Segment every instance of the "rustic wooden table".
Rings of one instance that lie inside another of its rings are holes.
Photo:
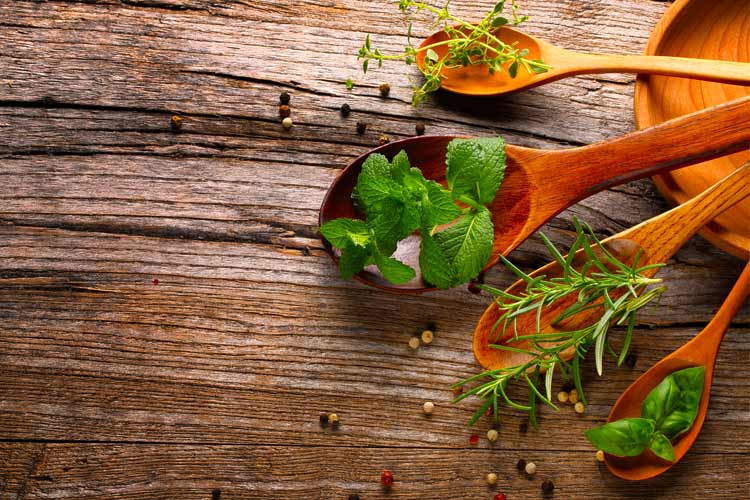
[[[377,144],[380,133],[395,139],[410,136],[419,121],[433,134],[504,135],[511,143],[547,148],[578,146],[633,131],[633,75],[578,77],[502,99],[477,101],[443,93],[416,111],[409,105],[411,72],[395,64],[362,78],[354,56],[368,31],[388,50],[402,46],[404,27],[394,4],[340,0],[164,0],[38,1],[0,0],[0,449],[0,499],[344,499],[353,493],[370,498],[482,499],[503,491],[509,500],[541,498],[540,481],[553,479],[556,499],[748,499],[750,423],[748,311],[742,311],[723,343],[705,429],[688,456],[662,478],[634,485],[614,478],[596,460],[581,432],[603,421],[616,397],[651,364],[688,340],[709,321],[738,275],[743,263],[695,237],[661,273],[670,286],[660,308],[642,314],[633,344],[638,359],[633,369],[608,363],[602,380],[587,366],[590,405],[582,416],[566,405],[559,414],[543,408],[540,432],[519,430],[526,416],[505,410],[496,445],[468,443],[473,431],[483,436],[490,424],[483,419],[472,432],[464,426],[474,404],[451,405],[450,384],[477,372],[470,346],[472,327],[489,300],[460,289],[417,297],[395,297],[340,278],[317,237],[318,208],[328,186],[346,162]],[[643,0],[526,0],[529,31],[570,48],[638,54],[668,3]],[[659,213],[668,207],[647,179],[588,198],[553,221],[545,229],[557,243],[570,243],[572,215],[585,219],[602,235],[612,234]],[[530,269],[547,260],[536,237],[512,254],[517,263]],[[412,352],[407,339],[431,321],[438,325],[434,344]],[[291,93],[294,128],[284,132],[278,121],[279,92]],[[453,6],[461,15],[476,19],[492,2],[471,0]],[[518,458],[536,462],[539,471],[531,480],[516,473]],[[342,418],[338,430],[319,426],[320,411],[334,411]],[[378,482],[383,469],[392,469],[397,481],[389,494]],[[512,276],[496,268],[487,280],[505,286]],[[185,118],[181,134],[169,132],[173,112]],[[379,82],[389,82],[393,90],[387,100],[376,95]],[[494,470],[500,485],[488,489],[483,476]],[[430,419],[421,414],[423,401],[437,404]],[[370,124],[364,136],[354,133],[358,119]],[[343,119],[337,110],[349,102],[353,115]],[[350,75],[358,85],[348,92],[343,83]]]

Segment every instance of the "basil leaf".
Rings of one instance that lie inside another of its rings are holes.
[[[655,432],[651,437],[648,446],[651,451],[662,459],[672,462],[675,460],[675,454],[674,449],[669,439],[662,432]]]
[[[704,384],[705,367],[700,366],[677,371],[669,375],[649,393],[642,406],[641,416],[655,421],[657,430],[671,440],[690,429],[697,415]]]
[[[446,179],[455,199],[465,195],[484,205],[490,204],[494,198],[504,177],[506,157],[504,140],[501,136],[494,138],[484,138],[467,140],[463,139],[454,139],[448,145],[446,159]]]
[[[646,449],[656,426],[652,420],[641,418],[625,418],[604,425],[600,427],[590,429],[584,433],[588,440],[597,448],[616,456],[638,456]]]

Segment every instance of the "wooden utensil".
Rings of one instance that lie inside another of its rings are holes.
[[[600,143],[583,147],[550,151],[508,145],[505,178],[490,209],[493,215],[494,231],[493,255],[484,269],[496,264],[498,252],[507,255],[547,221],[566,208],[586,197],[615,185],[737,151],[750,146],[750,98],[744,98],[725,105],[674,120],[659,126]],[[391,158],[401,150],[406,150],[413,166],[419,166],[426,178],[444,182],[446,149],[453,136],[424,136],[398,141],[375,149],[370,153],[381,153]],[[323,201],[320,214],[320,224],[339,217],[358,217],[350,196],[368,152],[350,163],[334,181]],[[364,270],[356,278],[363,283],[393,292],[419,293],[431,290],[418,276],[413,282],[397,286],[390,284],[380,276]],[[394,256],[418,269],[419,244],[401,245]],[[336,262],[337,256],[329,244],[323,241],[329,253]]]
[[[645,54],[750,62],[750,3],[746,0],[677,0],[672,4],[654,30],[646,48]],[[654,75],[637,78],[634,102],[636,121],[639,128],[646,128],[670,119],[745,96],[750,96],[750,87]],[[680,204],[696,195],[750,159],[748,150],[654,177],[654,182],[665,198],[674,204]],[[750,257],[750,201],[746,199],[701,229],[700,234],[721,249],[744,260]]]
[[[606,454],[605,461],[610,471],[617,476],[629,480],[645,480],[661,474],[677,463],[691,447],[701,430],[707,411],[715,364],[719,347],[732,320],[742,305],[746,305],[750,289],[750,262],[748,262],[739,278],[717,313],[707,326],[695,337],[683,346],[657,363],[642,375],[620,396],[610,412],[608,422],[630,417],[640,417],[642,403],[650,392],[667,376],[675,371],[694,366],[705,366],[704,385],[697,416],[691,428],[674,443],[675,458],[673,462],[662,460],[649,452],[636,457],[618,457]]]
[[[639,249],[645,252],[639,259],[639,266],[665,262],[701,227],[716,216],[750,195],[750,164],[746,164],[698,196],[678,207],[606,239],[601,243],[616,257],[624,263],[631,263]],[[501,312],[494,301],[483,313],[474,332],[473,347],[476,360],[488,370],[521,365],[531,357],[523,352],[509,351],[490,347],[491,344],[500,344],[526,350],[531,346],[528,340],[511,341],[515,331],[521,336],[537,332],[536,313],[532,312],[518,317],[516,323],[516,330],[510,329],[498,339],[493,331]],[[561,312],[577,300],[577,295],[573,294],[568,300],[562,299],[543,311],[539,331],[550,333],[581,328],[594,323],[600,310],[594,309],[576,314],[555,328],[551,324]],[[549,277],[562,276],[562,268],[554,261],[529,274],[532,276],[545,275]],[[526,287],[526,281],[520,280],[507,289],[508,294],[520,295]],[[587,258],[583,252],[578,252],[574,265],[579,270]],[[567,361],[573,358],[574,352],[572,348],[561,353],[561,358]],[[657,268],[642,273],[650,278],[656,273]]]
[[[479,96],[499,95],[537,86],[571,76],[583,74],[612,73],[638,73],[666,75],[725,83],[750,84],[750,64],[732,61],[710,60],[680,57],[596,54],[575,52],[557,47],[543,40],[513,28],[502,26],[492,33],[503,42],[529,51],[528,60],[540,59],[553,68],[543,73],[530,73],[521,67],[514,79],[506,71],[490,74],[486,65],[476,65],[444,70],[442,74],[441,88],[460,94]],[[443,31],[439,31],[422,42],[421,47],[447,41],[450,37]],[[417,52],[416,60],[420,69],[424,69],[425,50]],[[446,55],[448,49],[446,44],[433,48],[440,58]]]

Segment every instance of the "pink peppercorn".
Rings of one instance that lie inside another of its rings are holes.
[[[159,283],[159,279],[158,278],[154,278],[153,280],[153,284],[156,285],[160,284]]]
[[[469,438],[469,440],[470,444],[474,445],[478,444],[479,440],[479,436],[474,434],[472,434]]]
[[[494,500],[506,500],[506,498],[505,494],[501,493],[499,493],[494,496]]]
[[[391,487],[394,481],[394,478],[392,472],[388,470],[385,470],[381,475],[381,480],[382,484],[386,487]]]

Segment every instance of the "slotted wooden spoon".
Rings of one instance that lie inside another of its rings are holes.
[[[650,392],[667,376],[675,371],[694,366],[705,366],[704,385],[697,416],[691,428],[674,443],[675,459],[671,462],[663,460],[648,452],[636,457],[618,457],[606,454],[605,461],[610,471],[619,477],[630,480],[642,480],[654,477],[666,471],[674,465],[687,453],[700,432],[707,412],[715,364],[719,348],[732,319],[747,300],[750,289],[750,262],[748,262],[739,278],[717,313],[707,326],[695,337],[686,344],[657,363],[642,375],[622,394],[613,407],[608,418],[608,422],[631,417],[640,417],[642,403]]]
[[[696,163],[750,147],[750,96],[666,122],[659,125],[604,142],[579,148],[556,150],[543,150],[506,145],[507,160],[505,177],[491,208],[494,226],[493,256],[486,265],[485,269],[495,264],[499,253],[507,255],[546,222],[563,210],[580,200],[615,185]],[[390,143],[361,156],[348,165],[333,182],[323,201],[320,213],[320,224],[341,217],[359,218],[350,196],[363,164],[370,153],[380,153],[392,159],[401,149],[406,151],[413,165],[421,169],[426,178],[443,181],[445,177],[445,154],[447,145],[455,136],[423,136]],[[405,285],[392,285],[378,274],[365,270],[356,277],[360,282],[393,292],[416,293],[435,290],[421,280],[421,275]],[[399,246],[394,256],[418,270],[419,240]],[[339,258],[325,239],[324,244],[335,262]]]
[[[644,251],[638,262],[639,266],[665,262],[691,237],[704,225],[719,214],[750,195],[750,164],[746,164],[691,200],[658,216],[606,239],[602,243],[613,255],[623,262],[631,264],[639,250]],[[500,316],[500,310],[494,301],[483,313],[474,332],[473,347],[476,359],[485,368],[494,369],[521,365],[531,358],[526,353],[492,348],[492,344],[506,345],[521,349],[527,349],[531,346],[528,340],[511,341],[516,330],[520,336],[537,332],[536,312],[532,311],[517,318],[516,329],[510,328],[501,336],[501,330],[494,328]],[[542,312],[539,332],[550,333],[581,328],[590,325],[599,319],[600,310],[594,309],[579,313],[555,326],[550,325],[561,312],[577,300],[577,293],[567,299],[561,299]],[[545,275],[549,278],[562,275],[562,269],[556,260],[528,274],[532,276]],[[526,282],[520,279],[505,291],[515,295],[522,294],[526,287]],[[587,258],[582,251],[576,254],[574,266],[579,270]],[[574,354],[574,347],[560,353],[561,359],[570,360]],[[658,269],[649,269],[642,274],[652,278]]]

